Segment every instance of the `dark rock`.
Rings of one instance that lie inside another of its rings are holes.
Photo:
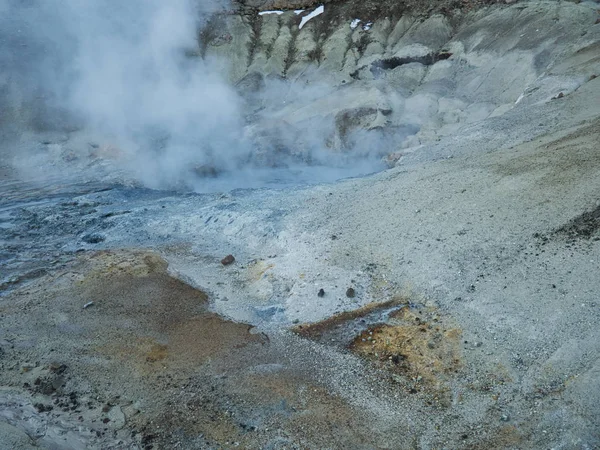
[[[83,236],[82,240],[87,243],[92,244],[97,244],[103,242],[105,239],[105,237],[99,234],[95,233],[91,234],[90,234]]]
[[[324,297],[325,293],[324,289],[320,288],[322,289],[319,289],[317,296],[318,294],[318,297]]]
[[[221,264],[225,266],[232,264],[234,261],[235,263],[235,258],[233,255],[229,254],[221,260]]]
[[[391,361],[395,364],[398,364],[406,358],[402,355],[400,355],[396,354],[398,355],[394,355],[391,357]]]
[[[354,298],[356,294],[356,293],[354,289],[355,288],[349,287],[346,292],[346,296],[349,298]]]
[[[53,410],[53,406],[51,405],[45,405],[41,403],[37,403],[33,405],[35,407],[37,411],[42,413],[44,412],[48,412]]]
[[[52,372],[59,374],[61,374],[65,372],[67,368],[67,365],[54,362],[48,366],[48,369]]]

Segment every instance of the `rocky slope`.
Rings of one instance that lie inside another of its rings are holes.
[[[490,118],[499,117],[516,108],[522,108],[573,92],[598,72],[598,52],[597,9],[591,4],[584,5],[562,2],[529,2],[475,9],[464,8],[431,13],[382,7],[361,9],[355,2],[325,4],[323,13],[300,25],[315,6],[300,11],[257,11],[217,16],[200,32],[202,55],[207,58],[220,57],[224,64],[222,69],[248,98],[248,114],[260,123],[261,132],[268,130],[279,139],[281,135],[296,136],[316,126],[324,144],[335,150],[348,149],[359,152],[369,145],[379,155],[393,153],[391,163],[422,145],[455,133],[464,126]],[[275,80],[305,87],[291,93],[280,87]]]

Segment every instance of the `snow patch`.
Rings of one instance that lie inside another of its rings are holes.
[[[271,10],[267,11],[262,11],[258,13],[260,16],[272,14],[276,14],[279,15],[284,14],[284,11],[278,10]]]
[[[350,24],[351,29],[355,29],[359,24],[362,21],[359,19],[354,19]]]
[[[369,22],[367,23],[363,26],[363,30],[367,31],[370,30],[373,24],[373,22]]]
[[[302,18],[301,22],[299,25],[299,29],[303,29],[302,28],[308,21],[324,12],[324,6],[322,5],[316,8],[316,9],[306,16]]]
[[[299,9],[301,10],[294,10],[294,12],[297,16],[298,15],[304,12],[305,10],[303,9]]]
[[[522,93],[517,99],[515,102],[515,105],[519,104],[524,97],[524,93]]]

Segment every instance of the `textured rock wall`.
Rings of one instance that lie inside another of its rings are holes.
[[[202,55],[219,60],[223,71],[233,83],[246,88],[251,77],[254,94],[264,86],[264,80],[281,79],[296,85],[330,87],[317,99],[295,99],[278,110],[274,116],[286,123],[298,126],[316,117],[336,123],[336,131],[327,139],[342,147],[349,128],[403,130],[399,139],[394,139],[392,151],[416,148],[421,144],[455,132],[466,124],[503,114],[516,106],[549,100],[561,93],[568,94],[599,71],[598,62],[587,60],[568,73],[553,73],[553,68],[561,60],[598,43],[597,11],[591,6],[565,2],[537,1],[472,9],[453,10],[452,14],[407,12],[396,17],[378,9],[376,16],[349,4],[326,4],[324,13],[311,19],[300,29],[301,21],[312,9],[301,12],[287,10],[280,14],[237,14],[215,16],[201,33]],[[267,107],[264,103],[250,105],[256,110]],[[247,2],[262,9],[266,4]]]

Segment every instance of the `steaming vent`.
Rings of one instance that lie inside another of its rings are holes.
[[[392,108],[380,96],[351,89],[337,90],[327,83],[307,83],[251,71],[235,82],[222,70],[228,56],[210,55],[206,48],[231,44],[232,33],[207,37],[207,18],[219,12],[221,7],[183,0],[169,2],[137,0],[124,6],[119,2],[105,0],[92,5],[70,0],[57,6],[34,0],[27,6],[7,0],[0,1],[3,51],[0,55],[3,67],[8,67],[8,75],[0,81],[0,107],[9,113],[2,117],[2,134],[10,143],[4,151],[24,174],[33,178],[69,174],[158,188],[204,191],[266,186],[281,186],[328,181],[382,170],[385,141],[393,134],[414,133],[415,127],[386,128]],[[346,99],[369,96],[369,105],[349,106]],[[314,110],[314,102],[329,105],[321,112]]]
[[[150,0],[81,2],[68,0],[55,4],[38,0],[23,2],[0,0],[0,62],[4,70],[0,79],[2,157],[26,177],[68,176],[166,189],[210,191],[263,186],[275,187],[324,182],[372,173],[396,164],[404,156],[458,132],[462,127],[504,114],[518,105],[547,100],[577,88],[576,81],[566,78],[549,81],[538,76],[555,57],[546,47],[541,30],[533,40],[525,33],[509,46],[483,36],[498,36],[495,24],[462,24],[441,13],[420,21],[399,11],[379,11],[362,18],[341,6],[322,6],[305,10],[231,12],[231,4],[190,0]]]

